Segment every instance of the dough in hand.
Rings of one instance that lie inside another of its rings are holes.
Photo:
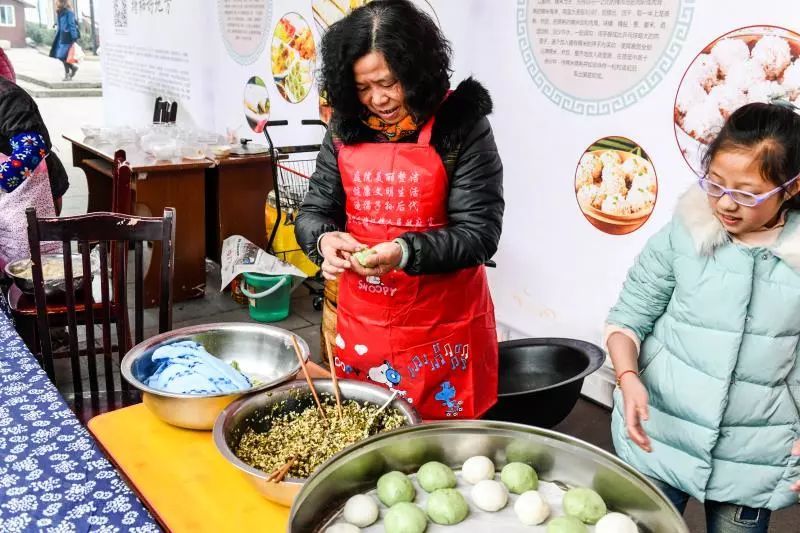
[[[583,522],[571,516],[560,516],[551,520],[547,525],[546,533],[587,533],[587,529]]]
[[[638,527],[632,519],[626,515],[621,513],[613,512],[606,515],[598,521],[595,527],[595,533],[638,533]]]
[[[429,497],[427,503],[427,514],[433,522],[443,525],[452,525],[460,523],[466,518],[469,513],[469,508],[462,494],[456,489],[448,488],[434,491]]]
[[[527,464],[517,462],[508,464],[501,470],[501,479],[511,493],[521,494],[527,491],[538,489],[538,477],[534,469]]]
[[[469,483],[474,485],[481,481],[494,479],[495,473],[495,468],[494,464],[488,457],[482,456],[473,456],[466,460],[463,465],[461,471],[463,479]]]
[[[508,491],[502,483],[492,480],[481,480],[471,489],[471,498],[474,504],[482,510],[489,512],[494,512],[498,511],[506,506],[508,501]]]
[[[358,262],[362,267],[366,267],[367,258],[372,255],[377,254],[377,251],[371,248],[355,252],[354,256]]]
[[[514,511],[521,522],[525,525],[538,525],[544,522],[550,516],[550,507],[537,491],[528,491],[520,495],[514,505]]]
[[[566,515],[574,517],[587,524],[594,524],[603,517],[608,512],[605,503],[598,493],[591,489],[579,487],[568,490],[565,494],[563,500],[563,507]]]
[[[381,476],[378,481],[377,486],[378,499],[388,507],[391,507],[400,502],[412,502],[416,495],[416,490],[407,476],[401,472],[397,471],[392,471]]]
[[[427,519],[424,512],[415,504],[406,502],[400,502],[390,508],[384,518],[384,529],[386,533],[423,533],[427,527]]]
[[[379,514],[379,509],[377,504],[372,497],[363,494],[359,494],[349,498],[344,507],[343,514],[345,520],[349,523],[362,528],[370,526],[377,521]]]
[[[454,488],[457,481],[454,472],[445,464],[435,461],[431,461],[422,465],[417,473],[417,481],[424,490],[429,493],[439,489]]]
[[[331,526],[325,529],[325,533],[360,533],[360,528],[351,524],[347,523],[339,523]]]

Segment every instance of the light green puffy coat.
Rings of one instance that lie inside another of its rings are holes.
[[[630,271],[618,302],[609,314],[608,323],[631,329],[642,341],[638,367],[650,398],[650,419],[643,425],[652,441],[652,454],[644,452],[628,439],[624,423],[621,391],[615,390],[612,433],[617,454],[635,468],[699,499],[777,510],[799,502],[797,494],[790,491],[791,483],[800,480],[799,458],[790,455],[793,442],[800,437],[800,348],[800,213],[787,212],[786,224],[772,248],[750,248],[734,243],[709,207],[705,193],[695,186],[681,198],[673,221],[652,237]]]

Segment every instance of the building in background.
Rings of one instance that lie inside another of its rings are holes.
[[[26,8],[35,8],[34,4],[21,0],[0,0],[0,42],[5,42],[2,44],[10,44],[11,47],[23,47],[27,45],[25,39],[26,35],[25,23],[26,17]]]

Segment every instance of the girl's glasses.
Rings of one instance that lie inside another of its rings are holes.
[[[787,187],[800,178],[799,174],[782,185],[768,192],[758,195],[748,192],[735,189],[728,189],[712,181],[705,177],[699,178],[699,185],[708,195],[716,198],[720,198],[726,194],[736,203],[742,206],[749,207],[755,207],[774,195],[781,191],[785,191]]]

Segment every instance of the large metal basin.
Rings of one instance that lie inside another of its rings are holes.
[[[512,461],[526,462],[534,466],[542,479],[571,487],[578,486],[591,487],[601,495],[611,510],[626,513],[639,523],[641,533],[690,533],[681,516],[664,494],[642,475],[616,457],[592,445],[572,437],[545,429],[498,421],[448,421],[402,428],[374,436],[342,451],[320,467],[307,481],[297,496],[291,510],[287,532],[321,532],[340,511],[347,499],[353,495],[373,490],[382,474],[396,469],[411,474],[427,461],[435,460],[443,462],[454,468],[460,468],[465,460],[474,455],[485,455],[491,458],[499,468]]]
[[[177,329],[151,338],[135,346],[126,354],[121,363],[121,372],[124,378],[142,392],[143,402],[155,415],[169,424],[190,429],[211,430],[221,411],[233,401],[243,395],[272,388],[292,378],[299,370],[299,363],[291,341],[292,332],[267,325],[248,323],[215,323]],[[209,353],[229,363],[235,360],[244,374],[259,381],[257,385],[231,394],[204,395],[200,394],[176,394],[151,388],[144,383],[155,371],[152,355],[158,347],[184,340],[191,340],[202,344]],[[304,356],[308,359],[309,349],[304,340],[296,337]]]
[[[238,445],[242,435],[250,427],[259,432],[267,432],[271,426],[268,414],[276,404],[285,401],[285,405],[277,413],[302,410],[314,404],[309,388],[305,381],[294,381],[271,391],[242,398],[228,406],[219,417],[213,429],[214,443],[222,455],[234,466],[243,472],[260,493],[270,500],[287,507],[291,505],[306,479],[287,477],[280,483],[266,482],[269,473],[254,468],[241,460],[232,452]],[[385,388],[355,380],[338,380],[342,400],[352,399],[377,405],[382,405],[391,398],[391,393]],[[406,401],[396,398],[389,406],[403,413],[409,425],[420,424],[421,420],[418,414]],[[325,379],[314,379],[314,386],[318,392],[333,395],[334,391],[332,381]]]

